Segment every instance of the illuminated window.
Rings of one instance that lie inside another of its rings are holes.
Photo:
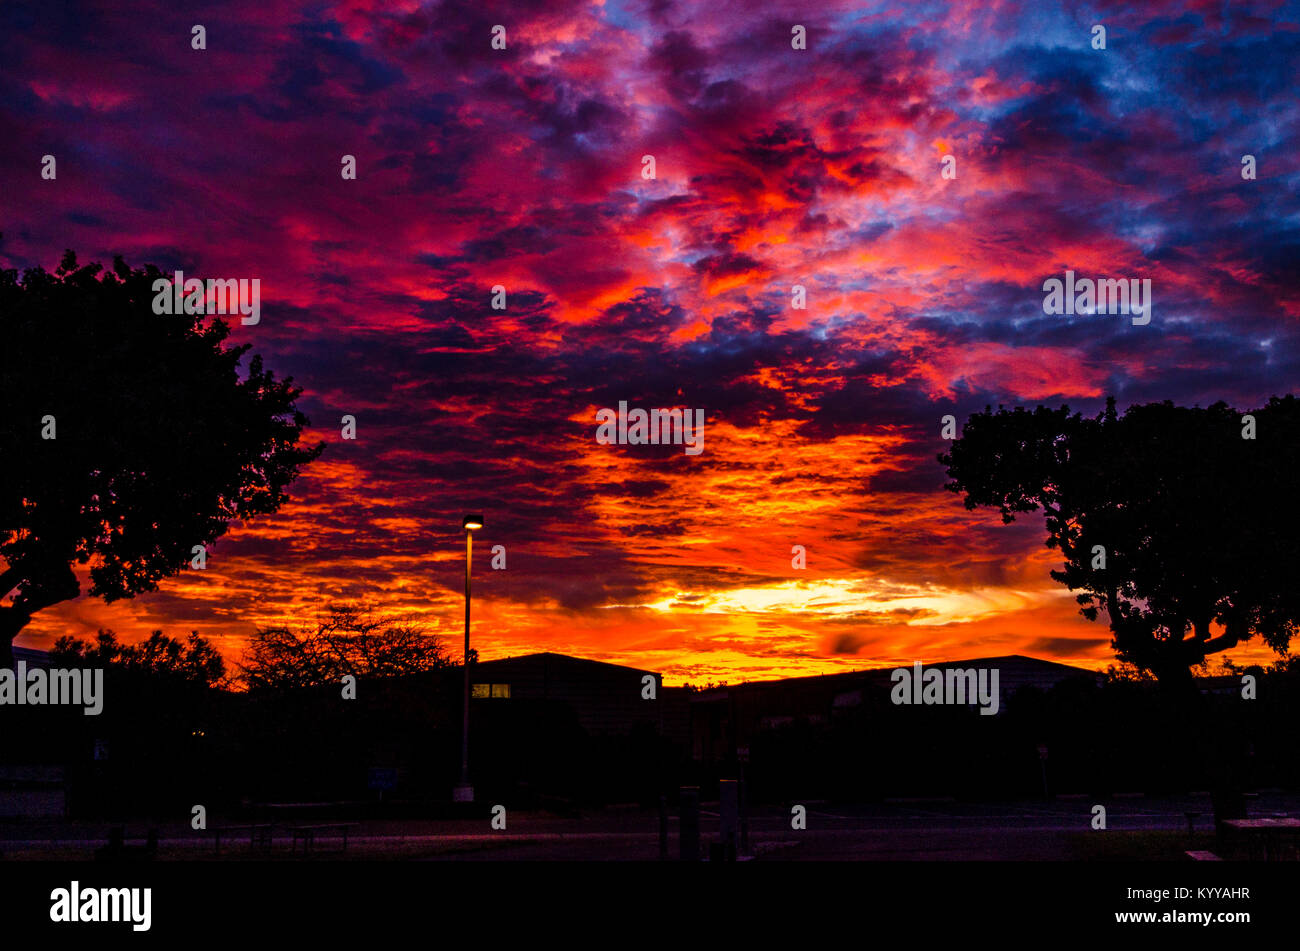
[[[471,688],[471,697],[476,699],[495,698],[510,698],[510,684],[473,684]]]
[[[494,698],[510,698],[510,684],[491,684],[491,696]]]

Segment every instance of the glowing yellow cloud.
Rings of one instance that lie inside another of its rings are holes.
[[[681,592],[662,600],[641,605],[610,605],[616,607],[640,606],[662,612],[685,611],[713,614],[763,614],[872,615],[908,618],[903,622],[915,626],[925,626],[974,621],[1009,612],[1020,611],[1069,594],[1058,589],[1030,591],[988,587],[961,590],[925,585],[892,583],[874,579],[825,578],[813,581],[794,581],[762,586],[703,593]]]

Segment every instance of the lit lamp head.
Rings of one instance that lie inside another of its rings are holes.
[[[481,514],[468,514],[463,517],[462,528],[466,531],[471,531],[483,528],[483,520]]]

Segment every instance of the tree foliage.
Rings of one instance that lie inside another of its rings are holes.
[[[1191,668],[1203,664],[1209,655],[1258,638],[1279,653],[1286,651],[1300,616],[1300,588],[1294,583],[1300,563],[1300,498],[1293,485],[1300,457],[1300,403],[1288,395],[1253,411],[1255,438],[1244,438],[1243,414],[1221,402],[1204,409],[1179,407],[1169,402],[1132,406],[1120,416],[1112,399],[1095,418],[1070,413],[1067,407],[986,411],[971,416],[949,452],[938,456],[952,480],[946,488],[965,495],[966,508],[997,507],[1005,523],[1042,508],[1048,534],[1046,545],[1063,553],[1064,565],[1050,575],[1076,592],[1082,613],[1091,620],[1107,616],[1118,658],[1155,674],[1162,682],[1189,681]]]
[[[229,522],[275,511],[286,500],[285,487],[322,449],[298,444],[306,419],[294,406],[300,391],[290,379],[278,380],[255,354],[241,367],[250,345],[225,346],[230,330],[221,318],[153,313],[153,282],[165,276],[153,266],[132,270],[119,256],[108,273],[98,264],[79,266],[69,250],[56,272],[0,270],[0,434],[0,552],[0,597],[13,596],[10,604],[0,606],[0,667],[12,663],[11,642],[37,611],[81,593],[75,565],[89,565],[90,594],[111,601],[149,591],[190,563],[195,545],[208,545],[225,533]]]
[[[336,605],[312,628],[296,631],[285,625],[259,630],[250,642],[241,674],[249,689],[269,688],[285,689],[339,684],[345,675],[371,679],[403,676],[442,668],[452,664],[439,638],[429,635],[424,627],[399,616],[382,614],[362,605]]]
[[[93,643],[65,636],[58,639],[50,652],[51,666],[67,668],[103,668],[146,677],[159,681],[206,688],[226,686],[226,668],[223,658],[212,644],[193,631],[184,642],[154,631],[147,640],[138,645],[126,645],[119,643],[114,632],[101,629]]]

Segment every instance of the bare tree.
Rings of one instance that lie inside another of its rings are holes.
[[[424,626],[407,617],[380,613],[363,604],[334,604],[314,628],[296,631],[286,625],[259,630],[252,640],[241,668],[242,678],[250,689],[307,687],[339,683],[344,675],[371,678],[390,678],[439,669],[452,664],[440,638],[430,635]]]

